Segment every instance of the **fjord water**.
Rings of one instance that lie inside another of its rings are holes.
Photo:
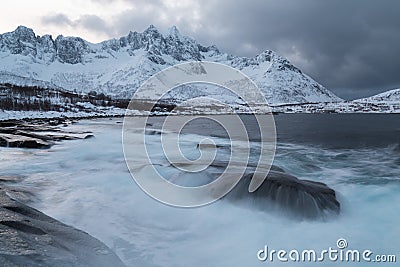
[[[121,119],[100,119],[83,121],[68,127],[93,131],[96,138],[63,142],[48,150],[33,150],[1,148],[1,165],[2,175],[13,175],[25,177],[20,185],[33,192],[35,196],[31,205],[51,216],[87,232],[102,241],[117,253],[128,266],[264,266],[269,265],[308,266],[313,264],[299,263],[259,262],[256,253],[266,245],[271,249],[299,250],[310,249],[321,250],[336,247],[336,241],[340,238],[345,238],[350,249],[370,249],[376,254],[397,254],[400,246],[400,193],[400,115],[303,115],[295,114],[275,116],[278,138],[277,151],[274,163],[299,178],[324,182],[337,191],[342,210],[340,216],[318,220],[298,220],[278,212],[265,212],[250,206],[237,206],[223,200],[204,207],[188,209],[176,208],[162,204],[146,195],[135,183],[131,177],[124,161],[121,142]],[[187,129],[185,144],[198,141],[198,135],[207,134],[207,122],[201,121]],[[334,263],[327,261],[319,264],[326,266],[357,265],[362,266],[366,263]],[[224,134],[214,127],[213,136],[219,142],[224,142]],[[157,136],[147,136],[148,145],[157,145]],[[248,124],[251,129],[253,123],[249,117]],[[257,144],[257,135],[251,140]],[[155,126],[158,119],[154,118]]]

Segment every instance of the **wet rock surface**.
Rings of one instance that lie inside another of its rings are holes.
[[[43,119],[41,120],[25,121],[21,120],[0,122],[0,146],[7,147],[34,148],[42,149],[43,148],[48,148],[55,144],[58,141],[66,140],[83,139],[93,137],[93,135],[89,132],[71,132],[66,130],[61,126],[66,126],[74,122],[67,119]]]
[[[327,185],[323,183],[309,180],[302,180],[292,175],[285,173],[283,169],[273,165],[267,177],[259,187],[253,192],[249,192],[249,188],[253,175],[252,173],[245,175],[227,196],[228,199],[236,203],[249,201],[253,206],[262,210],[278,209],[298,218],[305,219],[315,219],[324,218],[330,215],[336,215],[340,213],[340,204],[336,197],[336,192]]]
[[[125,266],[120,260],[111,250],[98,240],[86,233],[64,224],[16,200],[14,196],[24,196],[29,198],[29,192],[19,192],[18,187],[13,185],[20,177],[1,177],[0,184],[0,266],[117,266]]]

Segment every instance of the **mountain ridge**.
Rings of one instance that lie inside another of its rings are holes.
[[[400,88],[396,89],[394,89],[383,92],[369,97],[358,99],[357,99],[353,101],[364,102],[400,102]]]
[[[195,39],[181,34],[175,26],[171,27],[168,33],[163,35],[155,26],[151,25],[142,32],[130,31],[128,35],[94,44],[79,37],[74,37],[59,35],[54,39],[51,35],[38,36],[29,27],[19,26],[15,31],[0,34],[0,56],[2,60],[0,66],[0,83],[10,80],[13,75],[21,82],[24,78],[28,84],[30,79],[44,82],[48,85],[85,93],[94,90],[118,98],[129,99],[140,85],[151,76],[165,68],[176,64],[188,61],[209,61],[222,63],[238,69],[250,77],[260,88],[269,103],[337,102],[342,100],[293,65],[285,58],[270,50],[265,51],[253,57],[241,57],[223,53],[215,45],[205,46],[198,43]]]

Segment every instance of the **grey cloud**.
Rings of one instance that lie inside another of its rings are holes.
[[[105,20],[95,15],[85,15],[81,16],[77,19],[73,20],[69,18],[66,14],[59,13],[57,14],[52,14],[42,17],[41,21],[45,24],[50,24],[62,26],[67,26],[76,28],[80,27],[94,31],[100,33],[104,33],[110,35],[111,32],[110,27]]]
[[[56,14],[53,14],[46,16],[41,19],[43,24],[53,24],[63,26],[68,25],[72,25],[73,23],[68,17],[67,15],[60,13]]]
[[[83,26],[94,31],[104,32],[113,37],[127,34],[131,30],[141,31],[153,23],[163,31],[175,24],[185,34],[192,36],[205,45],[215,44],[223,51],[243,56],[253,56],[267,49],[274,50],[286,57],[312,77],[342,97],[351,98],[366,96],[400,86],[400,61],[396,59],[400,53],[400,17],[397,13],[400,9],[400,0],[351,0],[333,0],[329,1],[313,0],[253,0],[217,0],[182,2],[176,2],[172,5],[161,0],[147,1],[119,0],[125,2],[126,10],[119,14],[115,14],[110,21],[104,21],[100,18],[84,17],[79,19]],[[60,14],[56,16],[46,18],[47,22],[65,24],[77,23]],[[91,0],[105,6],[105,0]]]
[[[272,49],[284,55],[311,76],[340,95],[352,98],[378,92],[395,87],[400,87],[400,77],[398,73],[400,63],[396,58],[400,51],[400,20],[396,10],[400,10],[400,2],[394,1],[314,1],[310,0],[296,1],[283,0],[279,1],[255,1],[251,3],[240,2],[235,5],[228,5],[227,2],[215,1],[213,5],[208,5],[206,12],[208,20],[208,29],[203,33],[206,40],[208,31],[212,33],[215,29],[224,29],[225,35],[213,36],[219,46],[237,54],[246,54],[241,45],[246,42],[252,44],[258,52],[267,49]]]
[[[86,15],[82,16],[74,22],[75,24],[83,27],[87,29],[99,32],[110,34],[110,27],[107,23],[106,21],[95,15]]]

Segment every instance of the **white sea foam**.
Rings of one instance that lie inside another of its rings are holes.
[[[27,177],[21,184],[38,189],[38,198],[32,205],[53,217],[81,229],[98,238],[115,251],[128,266],[261,266],[269,263],[258,262],[256,253],[266,245],[279,249],[323,249],[330,246],[334,247],[337,239],[341,237],[346,238],[350,248],[369,249],[377,253],[397,253],[400,246],[400,231],[398,225],[400,218],[400,194],[400,171],[398,167],[399,153],[395,148],[367,150],[326,150],[314,147],[283,144],[279,147],[275,163],[300,178],[324,181],[339,193],[343,212],[338,218],[325,221],[297,221],[279,214],[263,212],[249,207],[237,207],[224,200],[201,208],[187,209],[169,207],[154,200],[141,191],[130,176],[124,161],[121,142],[121,124],[116,124],[116,118],[80,122],[70,127],[83,127],[94,132],[95,138],[64,142],[48,150],[30,150],[1,148],[0,167],[4,175],[22,175]],[[357,263],[347,263],[351,266]]]

